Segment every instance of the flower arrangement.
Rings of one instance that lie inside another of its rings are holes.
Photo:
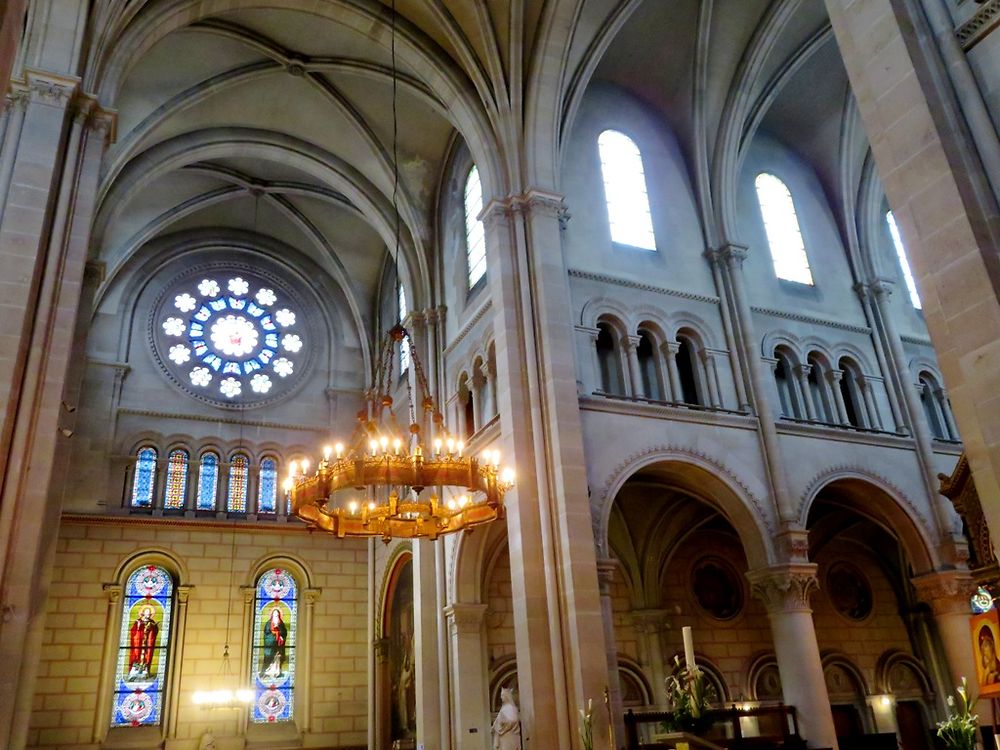
[[[588,699],[586,711],[583,708],[579,709],[580,719],[579,733],[584,749],[585,750],[593,750],[593,703],[592,699]]]
[[[712,722],[706,715],[708,704],[705,690],[704,675],[696,666],[690,669],[681,666],[679,658],[675,657],[676,673],[666,678],[666,684],[670,716],[664,723],[666,731],[687,731],[693,733],[704,731]]]
[[[937,723],[937,734],[942,740],[946,750],[975,750],[978,721],[978,717],[971,713],[971,706],[975,703],[975,699],[970,697],[966,678],[962,677],[962,685],[955,690],[959,699],[957,703],[958,710],[953,713],[951,709],[956,708],[956,702],[953,696],[948,696],[949,715],[946,720]]]

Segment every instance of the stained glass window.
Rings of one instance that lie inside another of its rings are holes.
[[[257,723],[270,723],[292,720],[293,708],[297,614],[297,583],[287,570],[275,568],[262,573],[256,585],[251,667],[255,695],[251,713],[252,720]]]
[[[242,513],[246,512],[248,483],[248,458],[240,453],[232,457],[230,462],[227,504],[227,512]]]
[[[277,465],[275,460],[271,458],[266,458],[261,461],[258,484],[259,488],[258,495],[257,512],[272,514],[276,512],[278,478],[277,477]]]
[[[187,483],[188,463],[188,455],[186,451],[180,449],[176,449],[170,452],[168,459],[164,505],[165,509],[177,510],[184,508]]]
[[[198,489],[196,505],[197,510],[215,511],[216,507],[219,471],[219,458],[215,453],[205,452],[201,458],[199,472]]]
[[[299,315],[290,307],[284,294],[263,277],[244,274],[212,278],[192,277],[166,295],[153,321],[158,358],[177,382],[194,394],[230,403],[243,403],[262,400],[296,373],[306,352],[306,334]]]
[[[468,285],[470,289],[486,274],[485,230],[482,223],[478,218],[483,209],[483,198],[481,182],[477,167],[473,165],[466,180],[464,192],[464,207],[466,231],[466,242],[468,277]]]
[[[628,136],[613,130],[605,130],[598,138],[598,148],[612,242],[648,250],[656,250],[655,239],[641,153],[638,147]]]
[[[129,726],[160,725],[162,717],[172,610],[173,579],[165,569],[152,565],[137,568],[129,577],[125,586],[115,682],[112,726]]]
[[[905,282],[913,307],[917,309],[922,309],[922,304],[918,294],[911,268],[909,264],[903,243],[892,211],[888,211],[886,215],[887,222]]]
[[[152,506],[155,487],[157,451],[149,446],[138,450],[134,471],[131,507],[146,508]]]
[[[405,338],[400,341],[400,369],[401,373],[406,371],[410,364],[410,344],[409,339]],[[405,320],[408,312],[405,290],[401,282],[398,286],[398,298],[399,318],[401,322]]]
[[[767,173],[762,173],[757,176],[755,184],[774,267],[778,278],[809,285],[814,284],[791,193],[787,187],[779,178]]]

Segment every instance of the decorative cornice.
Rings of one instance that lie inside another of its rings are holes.
[[[796,563],[798,564],[779,565],[748,571],[746,575],[750,582],[753,595],[762,601],[770,614],[797,612],[810,612],[811,608],[809,602],[812,592],[818,589],[817,565],[813,563]]]
[[[847,426],[839,427],[818,423],[792,421],[787,419],[776,420],[775,427],[778,433],[820,439],[898,449],[913,450],[913,438],[888,431],[861,430]]]
[[[870,335],[872,330],[869,327],[840,322],[835,320],[806,315],[799,313],[756,306],[751,306],[751,310],[756,313],[763,314],[775,317],[786,319],[843,330]]]
[[[510,195],[503,198],[494,198],[486,205],[480,213],[479,218],[484,224],[519,214],[538,213],[556,218],[563,222],[568,216],[566,205],[562,195],[539,189],[533,188],[522,193]]]
[[[967,51],[981,41],[990,33],[1000,26],[1000,0],[988,0],[969,20],[956,29],[956,36],[964,51]]]
[[[568,272],[569,277],[584,279],[639,290],[717,305],[721,302],[718,297],[671,289],[613,276],[571,268]]]
[[[935,572],[910,579],[920,600],[930,605],[935,615],[969,613],[970,599],[976,588],[976,584],[968,570],[949,570]]]
[[[476,326],[492,308],[492,298],[488,297],[485,301],[476,311],[473,315],[459,331],[448,345],[443,352],[443,356],[447,357],[453,352],[465,337],[469,335]]]
[[[464,603],[456,602],[445,607],[444,611],[452,635],[458,635],[474,633],[478,633],[483,624],[487,609],[487,604]]]
[[[901,334],[900,338],[903,342],[921,346],[929,348],[933,348],[933,344],[930,340],[910,335]]]
[[[264,534],[302,534],[311,533],[309,528],[296,520],[263,522],[250,519],[189,518],[177,516],[170,517],[132,514],[93,514],[65,512],[60,517],[61,524],[84,526],[128,526],[197,529],[210,530],[217,533],[221,528],[229,528],[243,533]]]
[[[663,403],[650,403],[633,400],[627,397],[615,397],[583,395],[579,400],[581,409],[588,411],[622,414],[651,418],[666,418],[672,421],[704,424],[721,425],[743,429],[757,430],[757,418],[737,412],[717,411],[706,409],[695,409]]]
[[[130,415],[157,418],[176,419],[229,424],[269,428],[305,432],[316,434],[326,434],[330,427],[318,425],[313,427],[259,420],[244,420],[218,415],[203,414],[205,415],[166,412],[129,408],[121,408],[116,411],[120,415]]]
[[[68,77],[42,71],[28,69],[25,73],[25,78],[31,101],[37,103],[64,108],[68,107],[79,88],[80,79],[76,77]]]

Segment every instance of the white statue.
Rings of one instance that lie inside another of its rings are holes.
[[[508,688],[501,688],[501,708],[492,726],[493,740],[493,750],[521,750],[521,736],[518,706],[514,703],[512,691]]]
[[[199,750],[216,750],[216,741],[213,734],[210,731],[206,731],[202,736],[199,743]]]

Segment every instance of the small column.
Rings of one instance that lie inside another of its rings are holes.
[[[629,374],[629,380],[631,387],[631,396],[639,398],[649,396],[645,392],[643,387],[640,368],[637,353],[637,349],[640,341],[640,337],[635,335],[628,335],[623,340],[623,344],[626,351],[626,355]]]
[[[599,329],[576,325],[574,329],[578,335],[577,344],[580,366],[587,371],[578,373],[578,389],[581,395],[588,395],[596,391],[603,389],[603,385],[596,347],[596,343],[599,333]]]
[[[835,369],[831,369],[827,374],[830,389],[833,393],[833,397],[837,412],[839,423],[845,425],[849,424],[846,406],[840,386],[844,375],[843,371]]]
[[[646,653],[646,663],[653,688],[653,700],[656,705],[667,706],[665,661],[662,643],[662,637],[669,625],[669,614],[666,610],[658,609],[635,610],[632,614],[634,623]]]
[[[299,631],[308,635],[308,639],[303,639],[305,647],[300,653],[302,666],[296,668],[300,670],[300,678],[297,689],[301,697],[303,709],[301,713],[301,722],[299,727],[303,733],[307,733],[311,730],[313,715],[313,702],[311,698],[313,644],[316,637],[316,621],[315,617],[316,603],[323,590],[319,588],[305,588],[302,592],[302,598],[304,602],[303,628]]]
[[[952,414],[950,407],[946,390],[943,388],[939,388],[934,391],[933,395],[937,403],[940,412],[951,439],[956,440],[961,440],[960,435]]]
[[[676,361],[676,356],[679,351],[680,345],[678,341],[668,341],[661,347],[666,361],[668,376],[668,387],[669,389],[668,400],[677,403],[683,403],[683,393],[680,384],[680,379]]]
[[[376,680],[375,703],[374,709],[375,747],[380,748],[390,747],[392,716],[391,701],[390,642],[388,638],[380,638],[375,640],[373,644]]]
[[[617,649],[617,642],[615,634],[612,595],[612,589],[617,563],[614,559],[598,559],[597,564],[598,579],[604,630],[604,642],[608,665],[608,688],[616,745],[623,743],[625,739],[624,714],[618,668]]]
[[[414,613],[416,720],[416,742],[427,748],[441,747],[441,721],[438,688],[440,677],[437,655],[437,603],[435,542],[427,540],[414,540],[412,544],[413,557]]]
[[[870,376],[862,375],[858,380],[858,386],[860,389],[867,409],[868,419],[867,421],[870,428],[882,430],[884,428],[878,408],[874,398],[874,382],[879,382]]]
[[[703,348],[700,353],[705,372],[705,377],[708,387],[710,406],[717,408],[721,407],[720,391],[720,387],[714,352]]]
[[[797,707],[800,730],[811,746],[837,748],[837,739],[809,602],[810,595],[818,586],[815,563],[793,563],[754,570],[747,573],[754,595],[763,601],[768,611],[785,703]]]
[[[487,359],[482,362],[480,369],[480,373],[482,378],[482,394],[481,398],[482,424],[486,424],[496,415],[495,384],[495,373],[491,370],[489,361]]]
[[[892,385],[892,371],[889,364],[890,360],[886,350],[886,343],[879,326],[877,312],[872,299],[872,291],[866,284],[858,283],[853,287],[860,299],[867,319],[873,330],[871,338],[880,370],[883,375],[889,377],[890,386],[886,390],[896,434],[907,435],[911,432],[905,422],[896,390]],[[866,383],[870,380],[870,376],[865,376]],[[879,419],[880,428],[882,427],[881,420]]]
[[[796,383],[798,387],[798,391],[805,409],[806,414],[806,418],[812,421],[816,420],[817,408],[813,401],[808,379],[812,366],[807,364],[800,364],[793,367],[793,371],[796,377]]]
[[[180,693],[181,681],[179,677],[183,663],[187,612],[189,599],[192,587],[188,585],[177,585],[176,590],[177,611],[174,615],[171,650],[169,657],[171,664],[171,672],[173,676],[168,682],[169,694],[169,704],[178,707],[182,704]],[[167,738],[172,739],[177,737],[177,725],[180,711],[176,709],[168,713],[169,721],[167,729]]]
[[[107,606],[105,635],[103,641],[104,646],[97,687],[98,705],[103,707],[103,697],[111,695],[114,678],[114,667],[118,653],[122,612],[121,611],[121,598],[124,590],[121,584],[103,584],[103,590],[107,597]],[[95,718],[92,737],[95,744],[103,743],[109,727],[108,717],[109,712],[103,708],[94,712]]]
[[[491,716],[489,710],[488,683],[485,642],[483,628],[487,605],[455,602],[445,608],[451,646],[452,682],[454,699],[452,734],[456,750],[486,750],[490,745]]]
[[[969,619],[971,612],[970,600],[976,586],[968,572],[960,569],[932,573],[912,579],[918,599],[930,606],[934,621],[944,649],[952,684],[944,687],[944,692],[949,693],[960,684],[963,676],[975,683],[976,667],[969,629]]]

